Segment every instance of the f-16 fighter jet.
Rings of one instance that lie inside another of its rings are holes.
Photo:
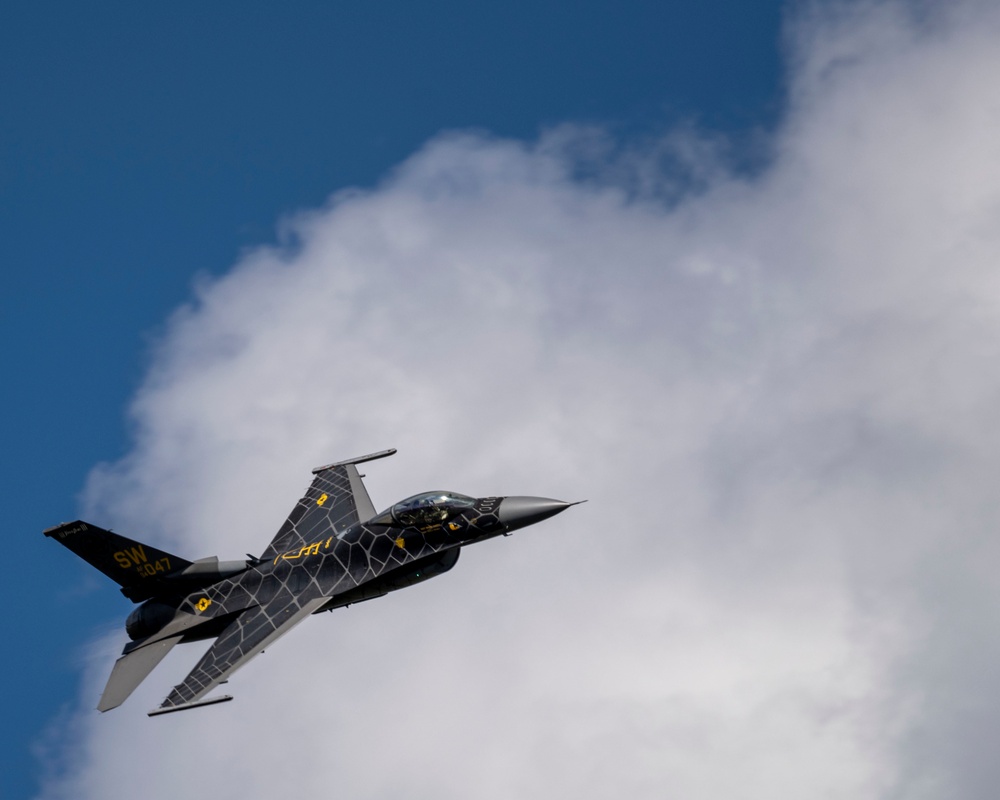
[[[206,694],[309,615],[378,597],[445,573],[455,565],[462,547],[538,522],[574,504],[540,497],[517,496],[474,498],[447,491],[424,492],[402,501],[377,514],[355,465],[394,454],[392,449],[316,468],[312,484],[261,556],[238,561],[221,561],[216,557],[189,561],[82,521],[65,523],[44,532],[121,585],[122,594],[139,605],[125,621],[130,640],[114,667],[97,708],[103,712],[119,706],[176,644],[213,638],[217,639],[194,668],[150,716],[231,700],[229,694],[207,698]]]

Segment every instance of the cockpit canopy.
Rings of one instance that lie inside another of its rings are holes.
[[[475,503],[475,498],[452,492],[435,491],[418,494],[399,502],[375,518],[373,522],[384,524],[394,524],[409,527],[420,527],[438,524],[455,515],[464,509],[472,507]]]

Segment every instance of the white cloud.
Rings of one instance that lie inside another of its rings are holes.
[[[45,798],[305,795],[441,797],[986,797],[1000,777],[986,742],[995,739],[999,640],[994,630],[997,499],[1000,319],[997,267],[1000,250],[1000,65],[996,13],[969,5],[917,25],[901,6],[883,4],[802,19],[794,29],[789,114],[773,142],[774,163],[753,178],[726,175],[708,145],[682,151],[702,187],[669,205],[638,189],[671,185],[640,153],[606,154],[595,179],[575,179],[579,158],[602,153],[593,132],[563,128],[531,144],[452,134],[430,143],[374,191],[340,194],[326,208],[287,219],[285,245],[251,252],[174,317],[135,405],[136,445],[125,461],[96,470],[88,493],[91,517],[190,557],[232,557],[264,547],[319,463],[392,445],[400,454],[367,470],[376,506],[426,488],[591,500],[538,527],[466,552],[455,571],[430,584],[310,621],[233,678],[231,705],[151,720],[144,716],[196,660],[197,648],[178,648],[124,707],[101,717],[91,711],[114,652],[108,650],[85,685],[70,768],[46,787]]]

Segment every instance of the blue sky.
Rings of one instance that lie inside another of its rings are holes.
[[[350,794],[452,797],[636,796],[988,797],[998,768],[972,745],[997,735],[994,562],[997,401],[996,207],[997,12],[987,2],[718,3],[319,4],[175,4],[169,7],[7,3],[0,19],[0,230],[8,264],[2,302],[6,497],[13,554],[4,590],[9,647],[2,797],[109,798],[155,773],[149,797],[269,790],[270,772],[244,787],[247,760],[308,763],[281,790],[312,796],[336,779]],[[591,500],[538,534],[469,553],[453,577],[305,627],[233,680],[234,704],[156,721],[144,716],[195,659],[174,652],[127,705],[103,716],[93,711],[131,607],[105,579],[40,535],[45,527],[81,516],[188,557],[234,557],[263,548],[318,463],[393,446],[401,453],[369,471],[376,506],[438,485],[469,493],[538,494]],[[405,743],[393,771],[355,744],[384,735],[386,719]],[[433,758],[442,738],[455,749],[447,772]],[[434,761],[426,786],[406,780]],[[320,697],[287,686],[332,686]],[[219,738],[201,748],[208,721]]]

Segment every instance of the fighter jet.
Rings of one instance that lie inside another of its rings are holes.
[[[232,695],[205,697],[210,691],[309,615],[373,599],[443,574],[456,564],[462,547],[516,530],[557,514],[575,503],[525,496],[475,498],[448,491],[424,492],[401,501],[377,514],[356,465],[395,454],[395,448],[315,468],[313,482],[261,556],[237,561],[221,561],[215,556],[191,562],[83,521],[65,523],[43,531],[119,584],[124,595],[138,605],[124,623],[130,640],[115,664],[97,708],[102,712],[120,706],[176,644],[213,638],[217,639],[187,676],[150,716],[232,700]]]

